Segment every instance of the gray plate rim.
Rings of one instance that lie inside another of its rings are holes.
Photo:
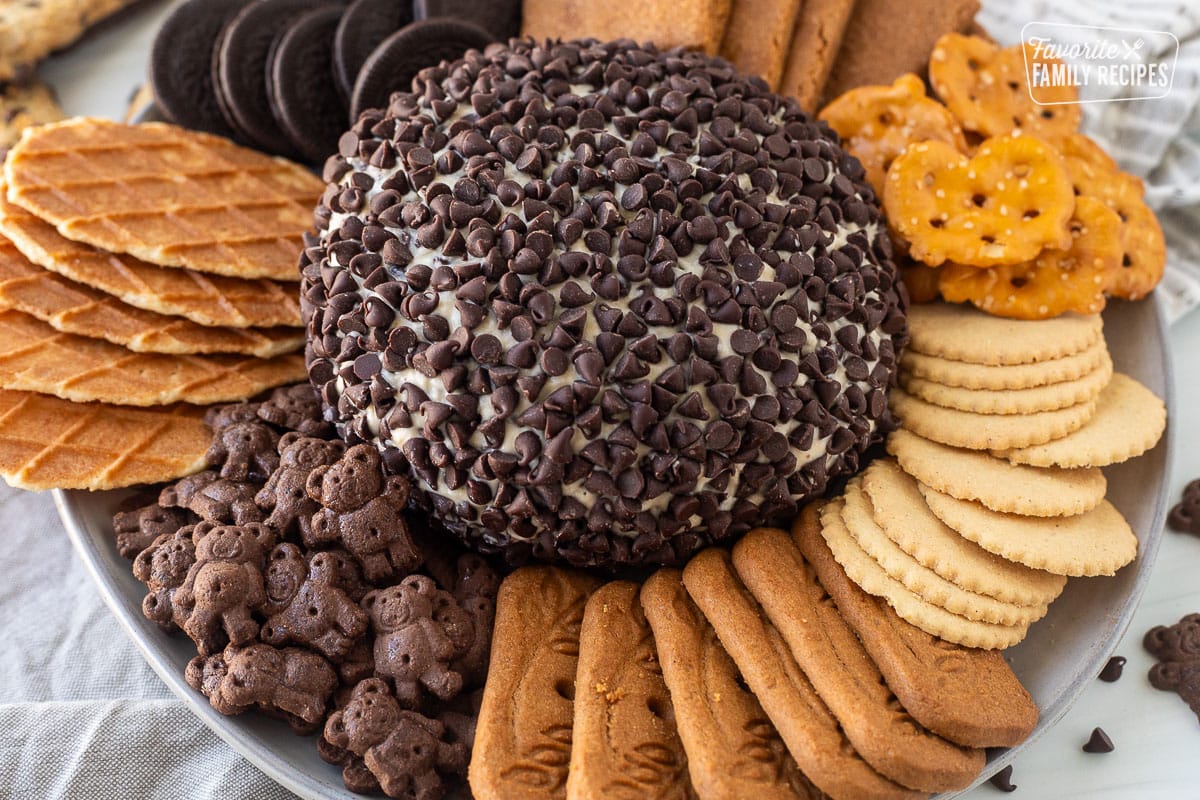
[[[360,797],[342,787],[339,769],[324,763],[317,756],[313,737],[294,737],[283,723],[253,713],[236,718],[220,715],[186,683],[178,663],[180,648],[187,645],[177,637],[168,637],[142,616],[140,606],[126,599],[140,588],[124,559],[116,553],[111,528],[97,531],[88,521],[102,505],[111,510],[119,494],[55,490],[54,501],[72,543],[100,595],[152,669],[206,726],[280,785],[307,800],[349,800]],[[1120,606],[1110,610],[1106,618],[1112,624],[1079,655],[1070,685],[1042,707],[1038,726],[1027,740],[1015,748],[991,751],[986,769],[967,791],[938,795],[936,800],[950,800],[981,784],[1035,743],[1068,712],[1084,689],[1096,677],[1126,631],[1150,577],[1165,522],[1177,432],[1169,420],[1167,433],[1154,451],[1163,465],[1155,490],[1150,528],[1139,531],[1141,541],[1134,580]],[[1135,304],[1110,303],[1120,315],[1133,314],[1142,318],[1137,338],[1142,341],[1142,354],[1153,358],[1147,367],[1163,384],[1157,387],[1170,411],[1175,408],[1174,383],[1165,318],[1160,300]],[[307,748],[307,755],[299,753],[297,745]],[[1113,352],[1118,370],[1124,367]]]

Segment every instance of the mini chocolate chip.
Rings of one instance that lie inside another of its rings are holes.
[[[537,360],[537,344],[532,340],[518,342],[505,353],[504,360],[506,365],[519,369],[527,369],[533,366]]]
[[[586,291],[577,283],[573,281],[568,281],[563,283],[560,292],[560,301],[565,308],[577,308],[585,305],[594,299],[594,295]]]
[[[562,350],[555,348],[549,348],[542,351],[540,358],[540,364],[543,370],[548,374],[554,376],[561,375],[566,372],[569,367],[571,362],[567,354]]]
[[[1013,765],[1007,765],[989,779],[990,784],[1001,791],[1008,793],[1015,791],[1018,787],[1011,782],[1013,771]]]
[[[448,338],[450,333],[450,325],[447,319],[439,315],[433,314],[428,314],[422,321],[422,332],[426,339],[432,342],[439,342]]]
[[[637,210],[645,206],[648,201],[648,196],[645,187],[641,184],[634,184],[623,191],[621,197],[621,207],[629,211]]]
[[[474,338],[470,348],[471,355],[482,365],[489,366],[498,363],[503,353],[503,346],[498,338],[490,334],[483,334]]]
[[[533,338],[535,327],[533,320],[523,314],[509,322],[509,330],[512,334],[512,338],[515,338],[517,342],[526,342]]]
[[[1115,746],[1106,732],[1100,727],[1094,728],[1088,741],[1082,747],[1083,752],[1100,754],[1114,752]]]
[[[759,346],[760,342],[759,337],[751,331],[743,329],[737,329],[731,335],[730,342],[731,346],[735,353],[744,355],[752,352]]]
[[[1127,661],[1125,657],[1119,656],[1114,656],[1108,660],[1105,666],[1099,674],[1098,678],[1102,681],[1111,683],[1119,680],[1122,676],[1123,668]]]
[[[557,224],[555,230],[556,235],[564,246],[569,247],[582,237],[584,230],[584,225],[580,220],[574,219],[564,219]]]
[[[617,476],[616,483],[617,489],[624,498],[635,499],[641,496],[645,488],[645,481],[644,477],[640,471],[636,469],[626,469]]]

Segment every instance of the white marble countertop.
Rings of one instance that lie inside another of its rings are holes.
[[[1015,797],[1063,800],[1178,800],[1200,796],[1200,721],[1175,694],[1156,691],[1148,684],[1147,673],[1154,660],[1141,647],[1142,634],[1153,625],[1171,624],[1187,613],[1200,611],[1200,537],[1166,531],[1147,592],[1117,653],[1128,659],[1122,680],[1112,684],[1098,681],[1087,689],[1072,710],[1028,752],[1015,760],[1012,780],[1018,787]],[[53,59],[39,71],[43,79],[55,86],[67,113],[120,117],[133,90],[142,81],[153,31],[172,3],[159,2],[136,9],[65,55]],[[1176,381],[1176,405],[1171,422],[1177,432],[1171,496],[1177,498],[1185,483],[1200,476],[1200,449],[1188,441],[1200,427],[1200,315],[1193,313],[1170,330]],[[1111,754],[1086,754],[1080,749],[1097,725],[1111,736],[1116,748]],[[968,795],[971,800],[1000,797],[1001,793],[987,784]]]

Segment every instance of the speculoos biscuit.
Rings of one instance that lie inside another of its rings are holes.
[[[716,630],[722,645],[733,659],[750,690],[756,695],[805,774],[834,800],[916,800],[925,796],[922,792],[909,789],[881,775],[859,755],[832,713],[798,665],[787,644],[735,573],[729,552],[715,547],[696,555],[684,569],[684,582],[689,594]]]
[[[549,567],[527,567],[516,571],[502,583],[498,596],[491,658],[469,771],[470,791],[479,800],[511,800],[515,798],[565,798],[572,737],[575,685],[581,628],[586,600],[600,582],[584,573]]]
[[[635,796],[649,800],[688,800],[695,797],[688,774],[687,758],[676,727],[672,698],[663,677],[653,635],[639,600],[639,585],[629,581],[615,581],[598,588],[587,601],[581,630],[574,710],[571,758],[567,784],[567,800],[595,800],[619,796]]]
[[[840,615],[852,627],[906,711],[928,729],[960,745],[978,747],[1014,746],[1028,737],[1038,721],[1038,708],[999,652],[967,648],[936,637],[901,619],[885,601],[866,593],[850,580],[833,556],[821,533],[819,504],[809,504],[791,530],[792,539],[836,603]]]
[[[682,571],[663,568],[647,579],[641,590],[640,601],[652,628],[664,680],[670,692],[676,723],[687,756],[689,773],[697,794],[705,800],[798,800],[817,800],[823,795],[800,770],[756,697],[742,683],[736,666],[719,641],[715,630],[688,596],[682,582]]]
[[[928,792],[948,791],[967,787],[985,765],[983,750],[961,748],[922,728],[900,705],[851,628],[842,617],[810,565],[806,564],[785,531],[764,528],[753,530],[733,548],[733,562],[741,578],[780,633],[801,668],[862,757],[877,770],[902,785]]]

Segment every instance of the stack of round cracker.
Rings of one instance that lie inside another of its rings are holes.
[[[999,319],[963,306],[933,304],[912,308],[909,320],[913,343],[901,361],[900,388],[892,392],[891,405],[902,427],[891,435],[886,446],[894,459],[874,462],[825,513],[823,532],[839,562],[865,591],[887,599],[901,617],[936,636],[976,646],[1006,647],[1017,643],[1063,589],[1067,576],[1111,575],[1136,557],[1137,538],[1118,510],[1105,499],[1107,484],[1101,468],[1135,457],[1156,445],[1166,426],[1165,405],[1137,381],[1113,370],[1098,315],[1066,315],[1042,322]]]
[[[104,489],[176,478],[202,468],[212,434],[204,423],[205,405],[243,400],[305,376],[297,279],[302,237],[324,184],[301,167],[236,146],[225,140],[164,125],[133,126],[82,118],[29,129],[7,157],[0,209],[0,473],[10,485],[31,489],[62,488]]]

